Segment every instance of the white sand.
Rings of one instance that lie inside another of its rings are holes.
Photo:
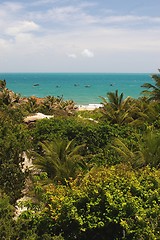
[[[91,111],[104,106],[102,105],[104,104],[89,104],[87,105],[77,105],[79,111],[83,111],[87,110]]]

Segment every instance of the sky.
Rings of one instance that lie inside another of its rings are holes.
[[[0,0],[0,72],[98,72],[105,72],[120,73],[129,72],[133,73],[156,72],[160,65],[160,0],[62,0],[12,0],[8,1]]]

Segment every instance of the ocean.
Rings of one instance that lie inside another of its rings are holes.
[[[0,79],[5,79],[7,83],[7,88],[14,91],[14,92],[26,97],[33,96],[42,97],[49,96],[62,96],[66,100],[72,99],[76,104],[98,104],[102,102],[99,96],[106,97],[107,92],[113,92],[118,89],[119,94],[123,92],[125,97],[130,96],[134,98],[137,98],[141,96],[141,91],[145,90],[140,86],[147,82],[153,83],[150,73],[122,73],[118,74],[112,73],[0,73]]]

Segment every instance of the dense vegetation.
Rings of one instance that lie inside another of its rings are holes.
[[[138,99],[129,98],[123,99],[123,93],[113,92],[107,93],[107,98],[101,97],[103,107],[92,111],[77,111],[73,102],[50,96],[43,99],[29,98],[24,98],[7,89],[5,80],[0,80],[0,239],[13,240],[71,240],[75,239],[82,240],[98,240],[131,239],[152,240],[160,239],[160,129],[160,76],[157,74],[153,76],[153,84],[147,83],[141,86],[148,89],[143,91],[144,96]],[[27,116],[37,112],[54,115],[54,118],[40,120],[27,124],[22,120]],[[32,160],[31,166],[25,162]]]

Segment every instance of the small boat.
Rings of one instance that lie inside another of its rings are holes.
[[[34,86],[39,86],[38,82],[37,84],[32,85]]]
[[[91,85],[85,85],[86,89],[87,88],[91,87]]]

